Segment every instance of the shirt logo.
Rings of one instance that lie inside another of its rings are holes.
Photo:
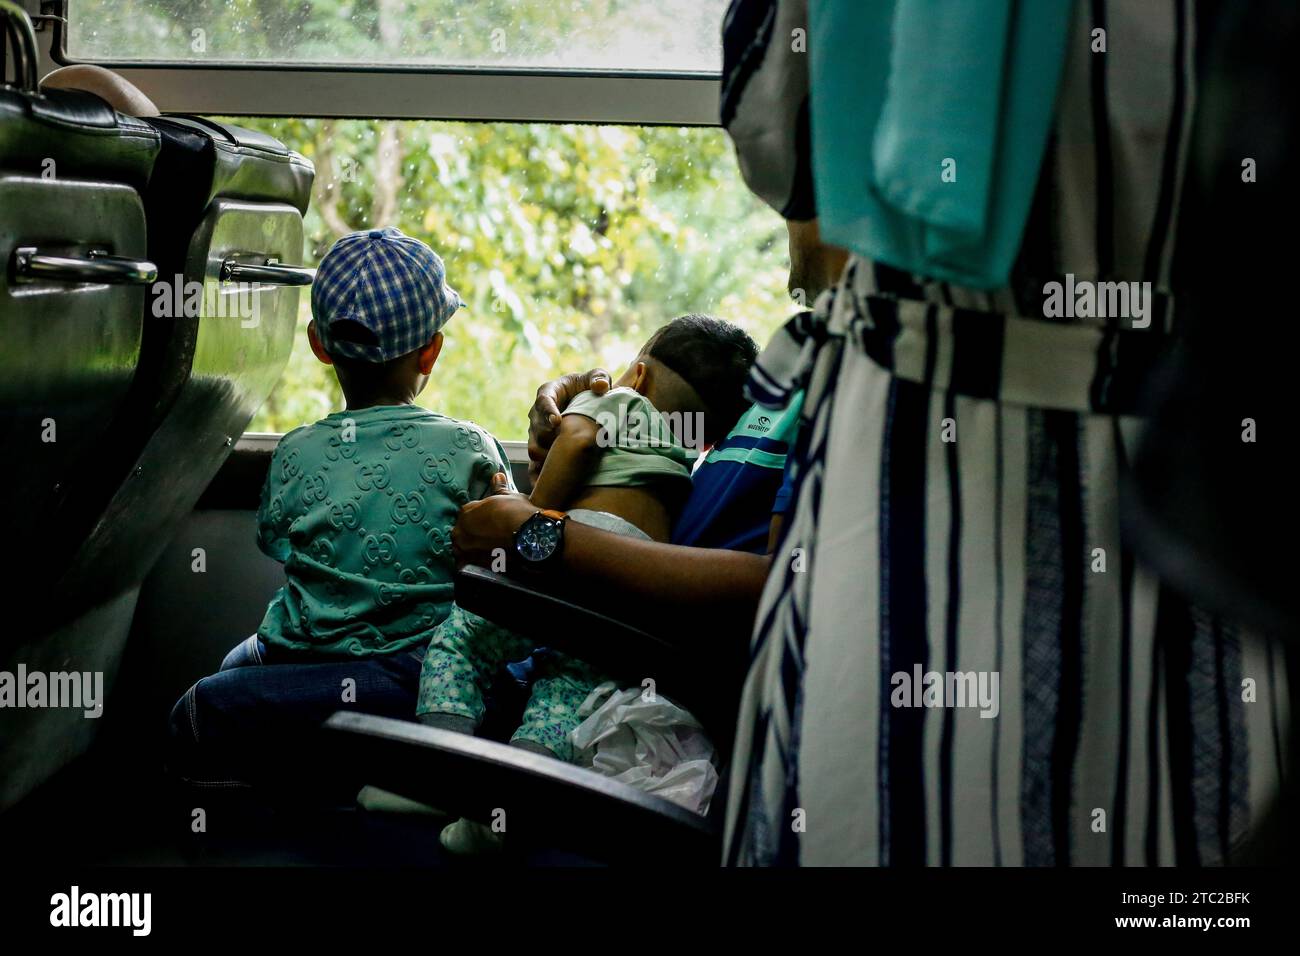
[[[476,431],[467,428],[463,426],[458,426],[455,431],[453,439],[453,444],[458,448],[467,448],[473,451],[481,451],[483,447],[483,440],[481,435]]]
[[[378,535],[370,534],[365,537],[363,545],[362,556],[363,560],[367,565],[390,564],[397,558],[397,544],[395,538],[390,534],[385,533]]]
[[[419,523],[423,520],[425,512],[423,497],[416,492],[409,495],[399,494],[394,496],[390,510],[391,519],[397,524],[405,524],[409,522]]]
[[[760,416],[754,422],[749,425],[749,430],[765,433],[770,430],[772,424],[771,419],[767,416]]]
[[[298,449],[292,449],[285,457],[281,464],[281,475],[282,481],[286,482],[290,479],[302,473],[302,468],[299,463],[300,453]]]
[[[345,527],[354,531],[360,524],[358,505],[352,501],[346,501],[342,504],[335,504],[331,505],[327,514],[327,520],[332,527],[340,530]]]
[[[395,423],[387,430],[384,441],[385,446],[393,451],[400,451],[403,447],[414,448],[419,444],[419,434],[416,426],[411,423]]]
[[[362,465],[355,479],[357,487],[363,491],[369,491],[374,488],[383,489],[389,485],[389,477],[387,465],[379,464],[372,465]]]
[[[323,457],[331,461],[337,461],[341,459],[354,460],[357,451],[355,442],[346,442],[338,435],[329,437]]]
[[[328,497],[328,480],[323,472],[318,472],[305,479],[301,496],[303,503],[310,506],[314,502],[325,501]]]

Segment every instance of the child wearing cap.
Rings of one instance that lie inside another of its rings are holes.
[[[258,515],[258,547],[284,565],[286,582],[270,602],[259,630],[228,655],[221,670],[244,665],[360,658],[409,651],[419,656],[432,630],[447,614],[453,595],[450,531],[459,507],[486,494],[496,473],[511,474],[500,443],[478,426],[430,411],[413,404],[429,379],[443,344],[442,328],[463,303],[446,281],[442,260],[425,244],[391,228],[350,234],[340,239],[322,260],[312,287],[309,341],[315,356],[334,368],[346,399],[346,409],[286,434],[274,452]]]
[[[697,452],[684,447],[683,441],[703,448],[724,437],[747,408],[743,386],[758,349],[752,340],[739,328],[709,316],[687,314],[656,331],[623,375],[604,396],[585,391],[568,404],[557,436],[529,498],[540,510],[518,532],[517,551],[527,561],[532,522],[543,535],[569,519],[627,536],[668,541],[675,516],[691,490],[691,465]],[[485,718],[485,698],[504,664],[525,658],[534,650],[530,642],[454,604],[448,617],[434,630],[421,672],[417,716],[424,724],[472,734]],[[536,663],[530,697],[511,744],[573,763],[578,758],[570,736],[580,721],[579,708],[604,677],[585,663],[550,649]],[[461,819],[441,831],[441,844],[452,852],[470,853],[493,848],[500,842],[483,824]]]

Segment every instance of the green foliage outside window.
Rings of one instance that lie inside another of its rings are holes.
[[[351,230],[393,225],[429,243],[446,260],[448,279],[469,305],[446,326],[447,345],[421,403],[444,413],[476,421],[503,439],[522,438],[536,385],[555,374],[602,364],[616,372],[631,359],[650,332],[677,314],[706,311],[742,325],[760,344],[793,310],[784,288],[788,263],[781,220],[749,194],[741,181],[729,142],[720,130],[462,123],[243,119],[236,122],[263,129],[313,159],[319,172],[307,221],[306,263],[314,265],[337,237]],[[298,342],[285,376],[250,428],[282,432],[342,406],[332,373],[314,359],[304,340],[310,305],[303,293]]]
[[[600,364],[617,373],[654,329],[679,313],[708,312],[742,325],[760,344],[794,310],[785,291],[787,254],[782,221],[752,196],[741,181],[730,142],[720,129],[491,123],[235,118],[231,122],[264,130],[313,160],[318,172],[306,224],[305,264],[312,265],[346,231],[392,225],[429,243],[445,259],[449,280],[469,305],[447,325],[445,349],[421,403],[450,415],[475,420],[504,440],[522,438],[536,385],[557,374]],[[245,62],[476,63],[484,66],[606,64],[648,68],[718,68],[723,0],[252,0],[73,0],[70,10],[69,52],[84,58]],[[305,340],[310,298],[303,292],[295,350],[281,382],[249,428],[260,431],[285,431],[343,406],[332,372],[314,359]],[[265,113],[275,112],[275,88],[267,87]]]

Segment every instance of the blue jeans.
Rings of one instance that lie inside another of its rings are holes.
[[[414,721],[423,649],[359,658],[345,658],[294,651],[268,645],[255,636],[240,643],[225,658],[218,673],[198,680],[174,706],[170,720],[172,770],[185,780],[207,786],[242,786],[250,783],[277,782],[340,767],[319,767],[322,758],[328,765],[328,755],[318,751],[320,725],[336,711],[347,710]],[[345,792],[354,782],[339,780],[339,785]]]

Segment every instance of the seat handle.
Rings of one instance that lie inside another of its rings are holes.
[[[11,44],[15,55],[15,82],[18,89],[30,92],[39,92],[39,66],[38,49],[32,22],[25,10],[9,0],[0,0],[0,32],[0,54],[4,45]],[[0,75],[0,86],[6,85],[3,75]]]
[[[229,257],[222,263],[219,276],[221,282],[252,282],[270,285],[293,286],[310,286],[315,279],[315,270],[307,267],[283,265],[273,260],[268,260],[262,263],[244,262]]]
[[[110,255],[102,250],[91,250],[84,257],[44,254],[36,247],[20,247],[14,251],[14,268],[16,278],[26,280],[44,279],[61,282],[124,285],[149,285],[157,279],[158,271],[156,265],[150,261]]]

